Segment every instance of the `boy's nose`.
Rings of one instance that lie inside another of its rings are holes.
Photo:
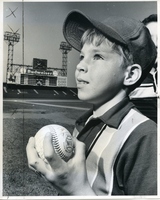
[[[88,68],[86,63],[81,61],[77,66],[77,70],[79,71],[86,72],[88,71]]]

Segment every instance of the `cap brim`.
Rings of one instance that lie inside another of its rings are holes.
[[[76,10],[72,11],[71,11],[66,18],[66,19],[63,26],[63,33],[66,40],[72,47],[79,51],[81,50],[81,38],[83,34],[87,29],[91,28],[95,28],[97,29],[103,34],[111,40],[116,41],[124,45],[126,45],[125,41],[121,37],[116,31],[106,24],[101,23],[95,20],[91,19],[85,15],[81,12]]]

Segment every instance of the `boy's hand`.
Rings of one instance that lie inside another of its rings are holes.
[[[51,134],[47,134],[45,137],[44,142],[44,154],[49,164],[45,163],[37,154],[34,144],[34,138],[32,137],[30,138],[26,148],[28,160],[29,167],[33,170],[41,174],[46,179],[51,183],[52,183],[59,193],[59,194],[68,195],[96,195],[89,184],[87,176],[85,160],[85,145],[81,142],[79,142],[76,138],[75,141],[75,153],[74,157],[67,162],[63,160],[56,154],[52,145]]]

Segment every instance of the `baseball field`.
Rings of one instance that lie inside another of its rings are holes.
[[[26,153],[26,147],[29,137],[34,136],[37,131],[42,127],[48,124],[57,124],[61,125],[65,127],[71,132],[73,131],[75,120],[84,112],[91,106],[89,105],[77,100],[59,100],[31,99],[7,99],[9,98],[3,100],[3,191],[3,196],[56,196],[57,194],[55,189],[42,178],[37,175],[32,171],[28,167]]]
[[[3,174],[2,195],[6,197],[13,196],[19,197],[23,196],[56,196],[57,194],[55,189],[42,178],[40,177],[28,168],[26,153],[26,147],[29,137],[34,136],[39,129],[44,126],[50,124],[58,124],[63,126],[71,132],[73,131],[75,120],[91,107],[90,105],[78,100],[75,89],[48,89],[48,90],[41,88],[19,88],[15,87],[9,88],[4,87],[3,112]],[[156,122],[157,120],[156,99],[141,99],[132,101],[137,105],[137,108],[143,113],[152,119]]]

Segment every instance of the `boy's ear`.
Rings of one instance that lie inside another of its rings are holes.
[[[127,67],[125,72],[124,85],[127,86],[134,85],[140,78],[142,74],[142,70],[140,65],[136,64],[133,64],[133,65]]]

